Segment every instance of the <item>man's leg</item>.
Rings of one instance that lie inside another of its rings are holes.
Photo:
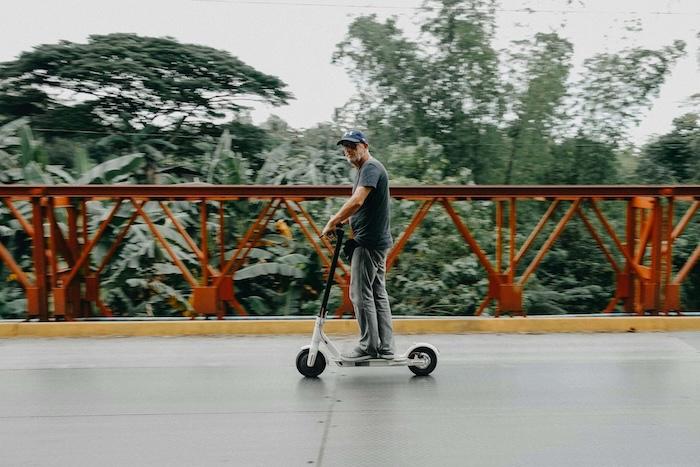
[[[351,263],[351,278],[350,295],[353,306],[360,330],[359,348],[366,353],[373,355],[377,354],[379,343],[379,336],[376,311],[372,287],[378,268],[376,261],[372,257],[372,251],[358,245],[354,252]]]
[[[386,288],[385,278],[386,270],[386,251],[378,252],[379,262],[376,276],[372,285],[378,324],[378,331],[380,343],[379,353],[385,355],[394,355],[394,350],[393,329],[390,305]]]

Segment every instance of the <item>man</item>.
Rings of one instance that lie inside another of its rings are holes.
[[[385,277],[387,253],[393,242],[390,232],[390,199],[387,171],[381,163],[371,156],[367,139],[363,133],[355,129],[345,133],[337,144],[341,146],[345,156],[358,170],[351,197],[328,222],[322,232],[321,236],[332,236],[336,226],[349,219],[357,246],[352,254],[350,296],[360,329],[359,345],[351,352],[343,355],[344,360],[361,361],[376,357],[387,359],[394,359],[394,349],[391,311],[385,287]]]

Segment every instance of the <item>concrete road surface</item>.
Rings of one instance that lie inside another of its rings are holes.
[[[630,334],[467,335],[397,336],[399,350],[414,341],[432,342],[442,351],[438,367],[431,377],[414,377],[406,367],[342,369],[329,366],[319,379],[305,379],[296,372],[294,361],[298,348],[310,339],[306,336],[262,337],[211,337],[0,340],[0,466],[376,466],[700,466],[700,333],[634,333]],[[341,347],[352,347],[353,339],[339,338]]]

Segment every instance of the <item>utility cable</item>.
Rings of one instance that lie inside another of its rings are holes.
[[[418,6],[383,5],[331,3],[327,2],[321,3],[300,2],[296,1],[291,2],[287,2],[268,0],[192,0],[192,1],[204,3],[221,3],[238,5],[279,6],[317,7],[326,8],[337,8],[361,10],[369,9],[380,10],[413,10],[415,11],[426,10],[426,8]],[[625,10],[584,10],[562,9],[537,9],[524,7],[526,8],[516,8],[468,9],[472,11],[485,13],[492,12],[522,13],[526,14],[543,13],[574,14],[598,14],[613,15],[617,14],[638,15],[677,15],[681,16],[696,15],[700,15],[700,11],[647,11]]]

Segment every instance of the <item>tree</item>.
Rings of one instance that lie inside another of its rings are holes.
[[[428,0],[423,7],[429,15],[421,28],[422,32],[429,34],[427,43],[422,46],[431,58],[429,62],[430,79],[426,81],[430,95],[439,105],[431,111],[446,124],[464,118],[475,123],[484,123],[491,122],[491,118],[503,114],[502,90],[499,84],[499,61],[497,51],[491,46],[496,32],[495,13],[497,2],[493,0]]]
[[[583,77],[577,81],[569,80],[573,45],[554,32],[536,34],[531,40],[513,42],[515,52],[500,55],[494,48],[496,2],[491,0],[427,0],[420,16],[421,34],[415,41],[405,37],[394,18],[379,22],[375,16],[358,17],[350,25],[345,39],[339,43],[333,58],[335,63],[345,63],[360,92],[339,115],[340,122],[368,128],[373,135],[373,144],[383,149],[396,142],[415,146],[419,137],[429,137],[443,148],[451,172],[464,167],[472,169],[476,183],[536,183],[546,177],[543,173],[552,161],[552,148],[562,139],[583,137],[580,141],[605,142],[617,147],[657,94],[676,61],[685,53],[685,43],[678,40],[660,49],[627,48],[615,53],[600,53],[585,61]]]
[[[17,60],[0,64],[0,76],[3,98],[2,113],[8,114],[9,104],[23,97],[32,99],[36,112],[24,112],[30,115],[60,109],[65,105],[82,103],[90,109],[91,117],[101,124],[110,126],[120,114],[130,115],[134,126],[146,125],[158,119],[174,122],[189,118],[209,120],[224,117],[226,112],[235,112],[244,108],[238,101],[245,98],[256,98],[274,105],[284,104],[292,96],[284,90],[285,84],[277,78],[255,70],[227,52],[200,45],[182,44],[171,38],[155,38],[120,33],[116,34],[90,36],[86,45],[66,41],[38,46],[32,52],[23,52]]]
[[[700,116],[694,113],[690,113],[674,119],[672,131],[651,142],[643,148],[642,155],[637,171],[639,178],[645,183],[673,184],[680,183],[700,183]]]
[[[447,164],[442,147],[435,144],[431,139],[423,137],[418,139],[417,145],[410,145],[400,144],[389,146],[386,158],[379,157],[383,159],[393,182],[399,184],[434,184],[443,183]]]
[[[27,123],[27,119],[17,119],[0,126],[0,183],[4,183],[8,181],[8,175],[5,170],[10,169],[16,165],[19,156],[11,150],[20,145],[20,138],[17,134]]]
[[[539,183],[548,184],[582,185],[591,184],[614,184],[620,182],[619,169],[614,145],[593,140],[580,133],[575,137],[569,138],[559,144],[553,146],[551,150],[552,156],[552,162],[542,169]]]
[[[375,16],[358,17],[349,27],[345,40],[338,44],[334,59],[335,63],[346,62],[348,71],[362,93],[346,108],[346,113],[357,117],[360,125],[372,129],[374,147],[384,148],[399,141],[408,144],[417,144],[419,137],[428,137],[443,147],[451,170],[470,167],[478,181],[488,181],[483,175],[489,170],[485,161],[499,160],[500,137],[493,130],[503,110],[498,80],[498,58],[490,43],[495,29],[493,1],[470,0],[466,2],[450,0],[433,0],[425,3],[427,16],[422,24],[423,40],[416,42],[406,39],[392,17],[380,24]],[[484,5],[492,10],[484,13]]]
[[[388,133],[386,140],[406,139],[413,140],[423,132],[426,120],[423,91],[427,80],[427,72],[424,61],[419,54],[418,45],[404,38],[394,19],[390,18],[383,23],[378,22],[376,15],[356,18],[350,25],[345,39],[339,43],[333,56],[333,63],[346,62],[350,76],[359,89],[363,89],[353,106],[359,109],[366,120],[384,128]],[[378,138],[373,138],[373,144],[379,143]]]
[[[582,120],[580,128],[588,135],[615,143],[623,139],[628,129],[633,125],[639,123],[643,110],[651,105],[651,99],[657,96],[661,87],[676,61],[685,54],[685,41],[675,40],[673,44],[656,50],[641,48],[629,48],[616,53],[600,53],[584,61],[585,70],[583,76],[578,84],[577,113]]]
[[[336,144],[341,130],[333,125],[329,124],[321,124],[303,131],[292,131],[285,122],[277,117],[273,117],[265,123],[270,139],[277,141],[277,145],[270,150],[263,152],[257,156],[256,184],[294,184],[333,185],[350,183],[350,166]]]
[[[228,120],[247,108],[242,101],[257,100],[274,105],[282,105],[292,98],[284,83],[276,77],[262,73],[227,52],[202,45],[182,44],[172,38],[143,37],[133,34],[92,35],[85,44],[66,41],[38,46],[34,50],[22,53],[15,61],[0,63],[0,113],[10,118],[30,117],[35,128],[58,130],[106,133],[133,133],[152,127],[163,133],[170,132],[170,144],[178,144],[173,139],[188,125]]]
[[[513,75],[517,78],[512,80],[514,91],[512,112],[517,116],[510,124],[508,130],[511,147],[503,182],[507,184],[536,182],[539,174],[550,162],[547,156],[553,135],[551,131],[558,117],[562,117],[559,107],[567,93],[567,83],[573,50],[572,44],[554,33],[545,34],[537,33],[533,41],[524,41],[517,44],[521,47],[521,51],[514,53],[509,61],[512,65]],[[524,69],[518,70],[519,65]]]

